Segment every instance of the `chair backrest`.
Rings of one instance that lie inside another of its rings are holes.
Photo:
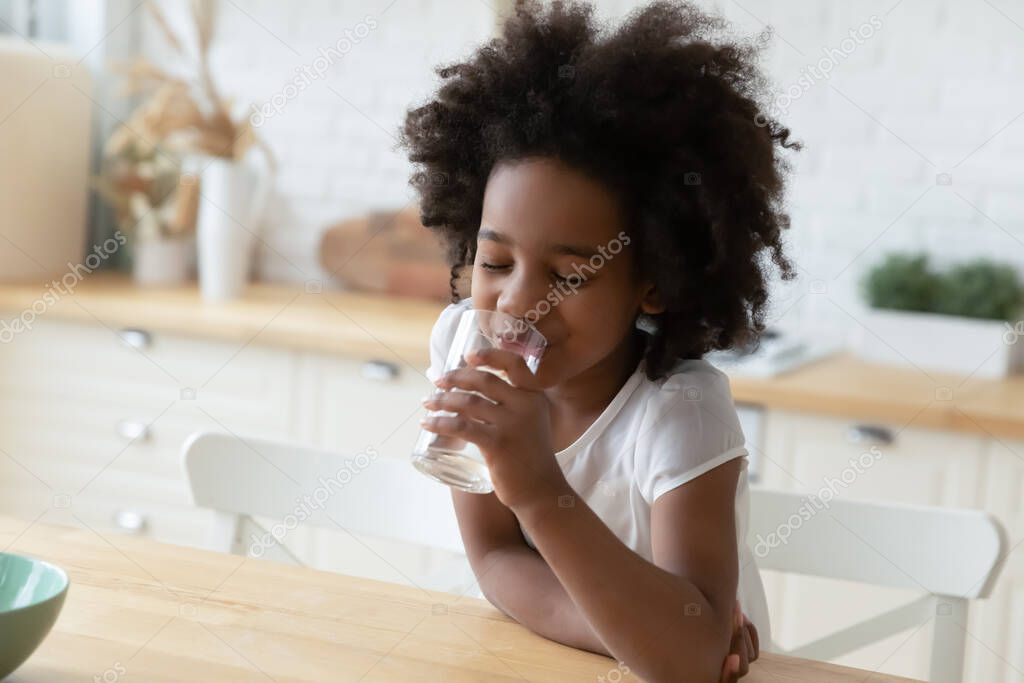
[[[982,511],[834,499],[829,501],[803,494],[751,488],[747,540],[754,553],[759,568],[826,578],[851,580],[881,586],[921,590],[922,598],[788,651],[790,655],[827,661],[934,618],[929,680],[935,683],[962,682],[969,599],[988,597],[1006,556],[1007,532],[995,517]]]
[[[991,515],[982,511],[846,500],[823,501],[804,494],[751,488],[748,541],[756,556],[759,568],[855,581],[890,587],[921,589],[930,594],[962,598],[980,598],[988,595],[995,580],[997,565],[1006,547],[1006,534],[1000,523]]]
[[[236,517],[260,516],[293,524],[304,524],[346,530],[358,534],[442,549],[462,554],[464,550],[448,488],[423,476],[407,461],[380,455],[373,451],[344,455],[290,444],[212,432],[191,434],[182,447],[182,462],[194,504]]]

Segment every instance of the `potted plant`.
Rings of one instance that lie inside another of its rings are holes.
[[[177,201],[165,214],[147,212],[139,198],[127,202],[128,215],[142,222],[151,217],[182,220],[193,215],[198,239],[199,281],[205,299],[220,300],[236,297],[244,288],[275,165],[268,147],[256,136],[248,115],[232,115],[232,103],[221,95],[212,78],[208,57],[214,22],[213,3],[208,0],[196,0],[189,5],[196,35],[194,56],[189,52],[155,3],[146,3],[152,17],[165,39],[188,69],[183,73],[173,73],[141,58],[119,69],[126,74],[125,92],[146,95],[146,99],[108,142],[108,155],[114,158],[132,158],[138,148],[151,155],[144,160],[162,171],[176,166],[174,188]],[[149,225],[135,226],[138,236],[153,233],[152,220]],[[262,166],[252,152],[262,151]]]
[[[956,265],[943,271],[934,270],[925,255],[891,254],[868,272],[863,282],[864,294],[871,308],[865,320],[858,344],[860,355],[870,360],[991,378],[1002,377],[1024,367],[1024,343],[1021,318],[1024,313],[1024,288],[1016,271],[1010,266],[982,259]]]

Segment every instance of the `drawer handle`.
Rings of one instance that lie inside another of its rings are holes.
[[[117,423],[116,430],[119,436],[129,441],[142,440],[147,440],[150,435],[150,429],[149,425],[140,421],[122,420]]]
[[[118,333],[123,343],[128,347],[141,350],[149,347],[152,341],[151,334],[145,330],[134,328],[123,328]]]
[[[895,440],[895,436],[891,429],[878,425],[862,424],[858,424],[850,427],[847,433],[848,440],[854,444],[864,444],[891,445]]]
[[[399,374],[399,369],[396,364],[388,361],[373,360],[363,364],[361,374],[364,378],[379,381],[391,381],[397,378]]]
[[[118,529],[125,532],[135,534],[141,534],[146,530],[147,522],[146,516],[135,510],[127,509],[116,511],[114,518],[114,522]]]

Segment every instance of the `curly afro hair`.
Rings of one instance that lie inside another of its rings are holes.
[[[495,164],[535,156],[554,157],[604,184],[621,204],[636,251],[635,271],[655,284],[666,311],[655,316],[644,353],[648,378],[663,377],[678,358],[701,358],[706,352],[754,343],[763,329],[772,263],[784,280],[793,278],[792,266],[784,253],[782,230],[790,224],[782,202],[787,164],[781,148],[799,148],[787,129],[766,114],[767,84],[757,67],[758,42],[721,39],[726,23],[686,2],[657,1],[636,10],[613,32],[597,24],[592,6],[573,0],[551,2],[547,11],[535,0],[518,0],[500,35],[477,49],[467,60],[437,67],[441,87],[426,103],[408,111],[399,142],[417,168],[410,182],[419,194],[422,224],[440,233],[451,267],[452,302],[459,300],[456,283],[464,267],[474,262],[485,187]]]

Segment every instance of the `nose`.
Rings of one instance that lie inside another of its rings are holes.
[[[533,276],[524,269],[519,269],[519,271],[506,278],[496,304],[496,310],[521,320],[528,320],[534,323],[543,317],[550,309],[546,306],[541,306],[541,302],[548,303],[545,298],[546,292],[542,284],[543,280]]]

